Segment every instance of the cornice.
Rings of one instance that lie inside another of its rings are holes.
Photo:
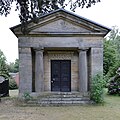
[[[70,33],[66,32],[68,33],[63,32],[62,34],[62,32],[60,33],[55,32],[53,33],[54,32],[50,33],[51,32],[47,33],[36,32],[34,33],[29,34],[25,35],[24,35],[20,33],[17,33],[17,36],[20,37],[104,37],[104,34],[106,33],[76,33],[74,32]]]

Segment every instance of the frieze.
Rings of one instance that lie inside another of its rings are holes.
[[[67,60],[72,59],[73,55],[74,52],[68,52],[58,51],[60,52],[53,51],[55,52],[51,51],[53,52],[48,52],[49,60]]]

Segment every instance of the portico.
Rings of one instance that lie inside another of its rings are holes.
[[[62,9],[60,9],[40,17],[37,24],[31,21],[28,25],[28,34],[24,35],[20,30],[21,25],[16,26],[11,29],[19,39],[19,55],[20,67],[19,65],[20,80],[19,93],[22,94],[25,92],[33,93],[37,95],[46,92],[78,92],[83,93],[90,92],[90,84],[92,77],[98,73],[102,73],[103,69],[103,38],[110,30],[110,29],[80,16],[74,14]]]

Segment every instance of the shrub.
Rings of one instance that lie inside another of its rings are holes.
[[[25,101],[26,102],[27,102],[32,99],[32,97],[29,92],[24,92],[23,96],[22,96]]]
[[[14,79],[11,78],[9,81],[9,88],[10,90],[17,89],[18,89],[17,85]]]
[[[91,91],[90,95],[91,99],[92,100],[96,103],[103,103],[104,101],[103,92],[104,94],[103,89],[105,87],[105,83],[106,84],[104,79],[102,75],[98,74],[97,75],[93,77],[91,85]]]

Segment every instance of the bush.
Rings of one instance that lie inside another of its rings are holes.
[[[103,103],[104,101],[104,99],[103,92],[104,94],[103,90],[104,86],[105,88],[105,84],[106,84],[104,79],[102,75],[98,74],[94,77],[93,76],[91,87],[91,91],[90,95],[91,99],[92,100],[96,103]]]
[[[108,93],[111,95],[120,95],[120,75],[116,74],[118,75],[116,75],[112,78],[111,79],[109,82],[108,87]]]
[[[111,66],[108,73],[107,74],[108,77],[110,78],[116,75],[116,73],[120,65],[120,60],[119,60],[115,62],[113,66]]]
[[[9,81],[9,88],[10,90],[17,89],[18,89],[17,85],[14,79],[11,78]]]
[[[27,102],[32,99],[32,97],[29,92],[24,92],[23,96],[22,96],[25,101],[26,102]]]

